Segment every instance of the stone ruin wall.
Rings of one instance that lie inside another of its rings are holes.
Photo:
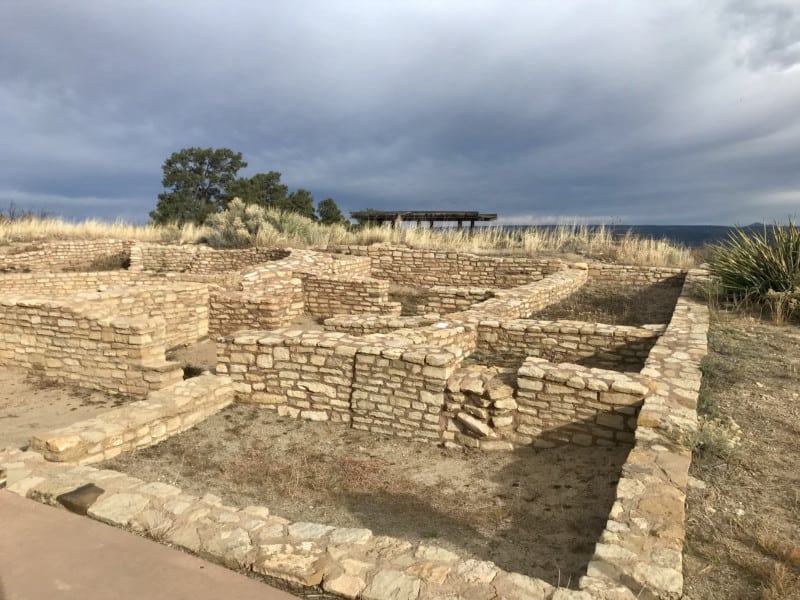
[[[208,293],[206,285],[184,283],[178,286],[147,280],[130,285],[130,273],[55,273],[46,277],[36,274],[8,274],[0,276],[0,289],[4,290],[0,320],[0,363],[32,370],[46,379],[134,397],[144,397],[149,390],[158,389],[182,379],[182,371],[178,365],[165,361],[166,349],[183,344],[194,343],[208,334]]]
[[[76,240],[72,241],[22,244],[3,248],[0,254],[0,272],[26,272],[86,270],[107,260],[119,257],[127,257],[133,242],[121,240]]]
[[[481,255],[442,250],[424,250],[376,244],[371,246],[357,246],[335,247],[334,251],[344,254],[370,257],[372,277],[388,280],[397,285],[420,286],[442,286],[506,288],[517,287],[538,280],[563,268],[564,262],[517,256]]]
[[[424,300],[414,307],[413,315],[424,315],[430,313],[434,313],[442,315],[467,310],[476,304],[492,298],[495,294],[494,290],[484,288],[447,286],[435,286],[424,289]]]
[[[573,430],[576,423],[591,427],[592,443],[605,444],[620,433],[629,435],[638,409],[634,446],[623,471],[609,520],[578,591],[558,590],[565,598],[677,598],[681,595],[684,504],[691,453],[676,440],[679,433],[696,427],[696,404],[701,378],[699,363],[706,350],[707,308],[692,297],[692,287],[703,274],[690,271],[669,325],[655,342],[639,375],[625,375],[575,366],[553,365],[531,356],[516,374],[517,393],[508,398],[509,373],[480,367],[483,388],[455,383],[471,344],[478,347],[481,321],[519,319],[532,305],[557,299],[555,280],[577,289],[584,281],[645,284],[673,284],[683,276],[675,270],[590,265],[580,282],[577,268],[555,274],[542,301],[526,302],[532,290],[499,290],[499,296],[451,315],[439,345],[422,345],[425,334],[407,328],[358,338],[335,332],[315,334],[293,345],[277,332],[265,332],[275,349],[292,347],[288,362],[280,351],[271,359],[279,364],[278,381],[297,381],[285,389],[288,400],[274,407],[285,414],[302,417],[303,409],[318,413],[308,418],[348,414],[353,426],[393,435],[445,440],[447,431],[487,445],[506,442],[468,432],[458,416],[461,412],[480,422],[484,413],[466,407],[485,408],[488,426],[496,416],[504,426],[509,415],[516,436],[526,435],[519,425],[531,427],[530,438],[547,444],[549,435],[568,437],[571,443],[587,443],[585,430]],[[105,373],[135,383],[139,368],[152,380],[143,382],[141,390],[165,387],[181,372],[164,362],[157,346],[165,346],[167,324],[163,317],[108,319],[80,313],[67,298],[46,301],[5,295],[0,329],[0,358],[23,361],[30,369],[50,369],[55,379],[68,382],[75,371],[95,382]],[[225,341],[219,364],[230,366],[238,395],[246,397],[264,382],[252,366],[269,362],[259,348],[262,337],[243,334]],[[348,412],[333,402],[340,394],[314,384],[337,384],[320,376],[346,372],[352,363],[350,383],[339,381],[350,392]],[[123,370],[103,359],[118,353],[129,362]],[[88,362],[65,356],[64,345],[81,350]],[[459,394],[473,394],[480,402],[456,402],[456,386]],[[48,365],[45,358],[50,350],[67,359]],[[595,399],[603,409],[589,414]],[[405,346],[401,339],[420,335]],[[155,367],[145,364],[156,355]],[[457,433],[447,424],[457,422]],[[531,597],[549,597],[549,591]],[[94,278],[92,285],[107,285]],[[126,382],[125,394],[134,388]],[[339,357],[343,363],[326,362]],[[160,424],[150,434],[161,432]],[[434,330],[436,323],[422,328]],[[375,261],[370,255],[373,275]]]
[[[28,300],[5,297],[1,302],[3,310],[0,319],[0,364],[24,368],[52,381],[136,397],[144,397],[149,390],[160,388],[180,380],[183,376],[180,366],[165,362],[166,325],[163,318],[97,318],[80,313],[80,308],[66,301]]]
[[[477,351],[491,355],[505,355],[532,356],[546,359],[553,363],[571,363],[590,362],[592,367],[623,371],[640,371],[654,343],[666,327],[660,325],[643,327],[608,325],[564,320],[544,321],[522,319],[503,321],[490,320],[479,322]]]
[[[400,315],[400,303],[389,302],[389,282],[382,280],[360,276],[335,276],[301,275],[303,295],[306,312],[314,317],[323,319],[342,314],[365,314],[375,313],[393,315]]]

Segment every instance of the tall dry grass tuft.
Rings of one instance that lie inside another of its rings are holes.
[[[207,228],[189,224],[181,226],[172,225],[160,226],[144,226],[118,221],[112,223],[91,219],[80,222],[70,222],[57,218],[40,218],[33,217],[0,222],[0,246],[14,243],[65,240],[108,239],[118,239],[157,242],[195,242],[207,232]]]
[[[688,267],[697,263],[691,249],[663,240],[655,240],[630,234],[616,240],[609,228],[572,225],[514,230],[501,227],[478,227],[473,232],[451,228],[434,229],[410,227],[349,227],[341,225],[323,225],[295,213],[245,205],[235,198],[227,210],[211,217],[207,225],[137,225],[121,222],[110,223],[94,220],[73,223],[54,218],[29,216],[13,220],[0,221],[0,246],[21,242],[80,239],[120,239],[155,242],[180,243],[206,242],[217,248],[266,247],[324,248],[347,245],[367,245],[382,243],[422,249],[445,249],[464,252],[489,253],[498,252],[525,255],[555,254],[568,252],[594,259],[638,265]]]

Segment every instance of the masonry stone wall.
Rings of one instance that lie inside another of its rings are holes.
[[[105,261],[121,256],[127,256],[131,246],[131,242],[122,240],[76,240],[59,242],[46,242],[12,246],[4,248],[0,254],[0,272],[27,271],[46,271],[50,272],[57,271],[83,270],[93,268]]]
[[[286,258],[291,253],[287,250],[272,248],[256,248],[225,250],[216,250],[207,246],[197,245],[168,245],[152,243],[136,243],[130,249],[130,271],[179,272],[206,274],[241,270],[251,266]]]
[[[708,276],[704,270],[689,271],[669,325],[652,349],[641,374],[657,383],[645,397],[638,416],[634,446],[624,466],[606,528],[597,544],[585,576],[580,581],[580,589],[589,591],[623,585],[633,592],[631,597],[673,599],[681,598],[683,589],[683,548],[685,532],[685,501],[692,450],[680,442],[682,433],[694,431],[697,426],[697,402],[702,376],[699,365],[707,352],[708,306],[695,296],[695,287]]]
[[[125,271],[96,273],[86,272],[64,273],[13,273],[0,275],[0,296],[48,299],[61,299],[85,313],[97,318],[126,317],[163,317],[167,323],[165,342],[168,348],[183,344],[191,344],[208,334],[208,289],[206,285],[186,282],[169,282],[159,278],[138,276]]]
[[[7,296],[0,300],[0,364],[21,367],[35,372],[44,378],[53,381],[135,397],[144,397],[149,390],[159,389],[182,379],[182,369],[176,364],[165,361],[166,323],[162,317],[100,318],[83,313],[81,306],[69,301],[33,299]]]
[[[568,362],[585,363],[589,366],[622,371],[639,371],[658,337],[665,327],[661,326],[638,327],[607,325],[566,320],[554,321],[524,320],[501,321],[491,320],[479,322],[477,351],[498,355],[509,354],[544,358],[554,363]]]
[[[97,318],[135,318],[142,317],[163,319],[165,324],[164,342],[167,349],[182,345],[192,344],[207,336],[209,332],[209,296],[208,287],[202,284],[184,283],[180,285],[153,285],[123,286],[106,289],[101,292],[80,292],[69,297],[69,302],[79,307],[85,313]]]
[[[522,256],[479,255],[445,250],[426,250],[377,244],[369,246],[356,246],[338,247],[334,250],[341,253],[370,257],[372,276],[389,280],[398,285],[427,286],[443,285],[448,286],[472,286],[498,288],[516,287],[540,279],[564,267],[563,262]]]
[[[588,264],[588,282],[594,286],[601,286],[630,285],[645,286],[657,284],[671,286],[682,286],[686,271],[676,268],[623,265],[593,262]]]
[[[271,278],[272,284],[270,291],[252,291],[240,292],[216,289],[210,293],[209,333],[214,336],[225,335],[247,329],[259,330],[286,327],[290,322],[304,314],[305,306],[302,283],[300,279],[292,276],[292,272],[283,272]]]
[[[125,270],[118,271],[92,272],[48,272],[8,273],[0,274],[0,294],[40,294],[55,298],[69,296],[77,292],[96,291],[120,285],[147,285],[156,279],[131,273]]]
[[[344,315],[324,319],[324,328],[329,331],[336,331],[355,336],[363,336],[375,333],[389,333],[401,329],[414,329],[435,324],[439,320],[438,315],[422,316],[371,315],[362,315],[356,316]]]
[[[419,439],[439,439],[439,419],[446,380],[465,354],[454,342],[468,339],[463,328],[450,327],[451,332],[444,334],[440,328],[420,335],[420,339],[438,341],[441,345],[420,345],[403,338],[380,334],[357,338],[340,333],[287,331],[277,332],[249,332],[220,339],[217,372],[231,376],[239,399],[264,404],[275,408],[280,414],[309,419],[352,422],[352,427]]]
[[[303,283],[303,294],[307,313],[318,318],[327,318],[339,314],[382,313],[392,315],[400,315],[400,303],[389,302],[389,282],[382,280],[359,276],[325,276],[306,274],[301,276]]]
[[[149,393],[146,399],[108,410],[94,418],[78,422],[56,430],[34,434],[30,442],[30,448],[42,454],[48,461],[78,464],[90,464],[110,459],[122,453],[156,444],[170,436],[186,430],[230,404],[234,398],[232,384],[228,378],[204,374]]]
[[[489,299],[494,296],[494,291],[486,288],[442,286],[435,286],[425,289],[425,300],[415,307],[415,314],[422,315],[428,313],[446,314],[466,310],[475,304]]]
[[[492,298],[474,305],[470,309],[448,315],[449,320],[476,324],[489,318],[516,319],[524,318],[570,295],[586,283],[588,274],[585,264],[574,264],[569,268],[558,271],[540,280],[513,288],[497,290]]]
[[[601,369],[592,369],[565,363],[555,365],[543,359],[529,356],[517,373],[519,420],[517,433],[535,438],[560,443],[572,443],[582,445],[607,445],[611,443],[633,443],[636,425],[636,417],[644,397],[649,391],[649,380],[638,375],[623,374]]]

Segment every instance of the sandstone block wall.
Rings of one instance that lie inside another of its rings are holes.
[[[231,271],[239,271],[248,267],[285,258],[291,253],[287,250],[272,248],[255,248],[228,250],[217,250],[201,245],[168,245],[152,243],[135,243],[130,248],[130,271],[183,272],[199,274],[210,274]]]
[[[425,301],[416,307],[416,314],[421,315],[429,313],[445,314],[467,310],[477,303],[483,302],[494,296],[494,291],[486,288],[441,286],[434,286],[425,290],[426,294]]]
[[[517,373],[519,422],[517,433],[535,438],[561,443],[573,443],[583,445],[607,445],[611,443],[633,443],[636,424],[636,416],[645,396],[649,391],[648,380],[638,375],[616,373],[601,369],[589,369],[577,365],[564,363],[555,365],[543,359],[528,357]]]
[[[376,244],[377,245],[339,247],[334,250],[341,253],[369,257],[371,262],[371,273],[373,277],[389,280],[398,285],[431,286],[439,285],[452,286],[469,286],[499,288],[516,287],[542,278],[563,268],[563,262],[519,256],[498,256],[470,254],[443,250],[424,250]]]
[[[605,285],[612,286],[621,284],[643,286],[658,284],[673,286],[679,286],[683,284],[685,271],[677,268],[622,265],[592,262],[588,264],[589,272],[589,284],[600,286]]]
[[[128,255],[132,242],[120,240],[75,240],[71,241],[39,243],[6,247],[0,254],[0,272],[15,271],[49,271],[82,270],[90,268],[106,259],[121,255]]]
[[[81,421],[60,429],[36,434],[31,438],[30,448],[41,453],[48,461],[89,464],[111,459],[121,453],[156,444],[170,436],[185,430],[230,404],[235,399],[232,384],[229,378],[207,374],[173,384],[163,389],[149,393],[147,399],[109,410],[92,419]]]
[[[0,300],[0,364],[19,366],[36,372],[44,378],[68,384],[144,398],[148,391],[161,388],[181,380],[183,372],[178,365],[165,361],[166,325],[163,318],[139,317],[130,318],[96,317],[85,314],[68,301],[29,299],[8,296]]]
[[[563,298],[568,296],[586,283],[588,275],[585,265],[578,264],[571,268],[560,270],[540,280],[514,288],[498,290],[493,297],[485,301],[474,305],[468,310],[447,315],[449,320],[476,324],[489,318],[506,319],[515,319],[524,318]]]
[[[60,298],[69,296],[79,292],[98,291],[121,285],[145,285],[155,282],[154,278],[138,275],[125,270],[100,272],[50,272],[10,273],[0,274],[0,294],[25,294],[46,296],[52,298]]]
[[[707,272],[696,270],[688,273],[671,321],[652,349],[641,374],[658,383],[647,395],[639,412],[634,446],[623,469],[607,526],[595,548],[595,553],[580,584],[581,589],[586,591],[624,585],[636,595],[667,599],[679,599],[683,592],[682,555],[685,532],[685,498],[692,451],[680,442],[681,433],[693,431],[697,425],[696,405],[702,377],[699,364],[707,352],[708,306],[693,295],[694,286],[707,276]]]
[[[578,362],[590,359],[591,366],[608,369],[628,371],[632,370],[639,371],[664,326],[639,327],[603,325],[578,321],[551,321],[519,320],[499,321],[494,320],[479,322],[477,350],[489,354],[511,354],[544,358],[554,363],[567,362]]]
[[[400,303],[389,302],[389,282],[368,277],[352,276],[322,276],[310,274],[302,275],[304,297],[306,312],[315,317],[326,318],[339,314],[383,313],[393,315],[400,315]]]
[[[209,334],[214,335],[226,335],[246,329],[275,329],[287,326],[290,322],[303,314],[305,309],[302,281],[287,271],[281,271],[271,278],[272,284],[269,290],[260,290],[240,292],[217,289],[210,293]]]
[[[408,342],[379,335],[355,338],[338,332],[251,332],[222,339],[218,347],[218,373],[228,374],[233,380],[238,399],[274,406],[280,414],[309,419],[349,422],[356,428],[420,439],[439,439],[439,421],[445,382],[463,356],[460,350],[451,344],[446,347],[412,345]]]
[[[87,314],[97,317],[116,318],[135,318],[139,317],[162,318],[165,324],[165,333],[164,342],[167,349],[180,345],[191,344],[207,336],[209,332],[209,293],[206,285],[192,283],[186,283],[179,285],[147,285],[115,287],[99,292],[82,292],[69,297],[69,302]]]
[[[378,333],[389,333],[401,329],[414,329],[431,325],[439,321],[438,315],[426,316],[413,316],[371,315],[361,316],[339,315],[324,320],[324,328],[329,331],[336,331],[355,336],[363,336]]]

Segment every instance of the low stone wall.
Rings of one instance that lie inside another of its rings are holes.
[[[518,434],[556,443],[572,443],[582,445],[607,445],[613,443],[633,443],[636,426],[636,417],[644,397],[649,391],[650,381],[639,375],[623,374],[601,369],[591,369],[568,363],[555,365],[543,359],[528,357],[517,373],[519,416]]]
[[[659,284],[671,286],[682,286],[686,272],[680,268],[637,266],[592,262],[588,264],[589,274],[588,282],[595,286],[635,285],[644,286]]]
[[[195,342],[208,334],[208,289],[206,285],[186,282],[167,283],[162,279],[151,277],[139,277],[126,271],[100,273],[20,273],[0,275],[0,295],[18,299],[46,301],[57,298],[63,305],[95,318],[162,317],[166,323],[165,342],[167,348]]]
[[[130,271],[183,272],[199,274],[210,274],[231,271],[240,271],[251,266],[283,259],[290,255],[290,250],[271,248],[256,248],[225,250],[216,250],[207,246],[197,245],[169,245],[153,243],[136,243],[130,247]]]
[[[426,286],[472,286],[498,288],[517,287],[538,280],[563,268],[564,264],[560,261],[518,256],[479,255],[443,250],[427,250],[377,244],[369,246],[351,246],[334,248],[339,253],[370,257],[372,276],[390,281],[399,285]]]
[[[509,354],[539,357],[554,363],[587,361],[587,366],[623,371],[640,370],[652,347],[665,326],[638,327],[605,325],[575,321],[548,321],[520,320],[496,321],[481,321],[478,326],[478,351],[489,354]]]
[[[151,392],[146,399],[107,411],[89,420],[81,421],[60,429],[33,435],[30,442],[30,448],[41,453],[48,461],[89,464],[107,460],[125,452],[155,444],[170,436],[185,430],[230,404],[234,398],[233,386],[229,378],[206,374],[176,383],[158,391]]]
[[[39,271],[27,273],[8,273],[0,274],[0,294],[25,294],[46,296],[52,298],[63,298],[79,292],[98,291],[122,285],[147,285],[158,281],[154,278],[132,273],[125,270],[117,271],[93,272],[43,272]]]
[[[180,285],[144,285],[115,287],[99,292],[84,292],[73,295],[65,300],[82,312],[98,318],[135,318],[144,317],[164,319],[165,327],[164,344],[167,349],[182,345],[192,344],[207,336],[209,332],[209,294],[207,285],[191,283],[184,283]]]
[[[693,295],[694,287],[707,276],[707,272],[695,270],[688,273],[670,324],[652,349],[641,374],[658,383],[646,397],[639,413],[635,444],[624,467],[608,522],[580,585],[583,591],[623,585],[632,592],[628,598],[680,599],[683,590],[682,555],[685,532],[685,498],[692,451],[680,442],[682,432],[695,431],[697,424],[696,406],[702,377],[699,364],[707,352],[708,307]]]
[[[136,397],[144,397],[148,391],[164,387],[182,379],[182,369],[176,364],[165,361],[166,328],[164,318],[98,318],[83,314],[73,305],[59,301],[6,297],[0,300],[0,364],[23,367],[49,380]]]
[[[462,350],[452,342],[470,337],[463,327],[449,327],[450,333],[439,329],[420,339],[438,340],[444,346],[414,344],[405,338],[379,334],[360,338],[329,332],[251,332],[219,339],[217,373],[229,374],[233,381],[239,400],[257,402],[275,408],[280,414],[309,419],[351,422],[355,428],[419,439],[439,439],[439,413],[444,402],[443,395],[446,380],[464,356]]]
[[[7,469],[8,492],[60,507],[56,497],[90,484],[100,487],[101,495],[87,505],[87,517],[146,535],[240,571],[253,572],[309,589],[320,589],[344,598],[433,600],[439,598],[504,598],[510,600],[589,600],[598,596],[587,596],[577,591],[555,588],[542,580],[503,570],[492,562],[463,558],[452,552],[425,542],[414,544],[398,538],[376,535],[369,529],[337,528],[318,523],[296,522],[271,514],[268,507],[254,506],[239,508],[222,504],[220,499],[210,494],[199,498],[183,492],[180,488],[160,482],[148,482],[113,471],[48,462],[35,452],[0,449],[0,471]],[[604,598],[626,598],[619,595]]]
[[[416,307],[416,314],[420,315],[429,313],[446,314],[467,310],[475,304],[492,298],[495,294],[493,289],[470,287],[434,286],[425,290],[425,301]]]
[[[282,271],[272,276],[272,284],[269,291],[251,291],[239,292],[216,289],[210,293],[209,333],[216,336],[229,334],[246,329],[275,329],[285,327],[288,323],[302,315],[305,309],[301,279],[294,277],[291,272]]]
[[[472,323],[476,325],[480,322],[491,318],[514,319],[524,318],[568,296],[585,284],[588,276],[586,265],[579,263],[559,271],[538,281],[510,289],[498,290],[492,298],[473,306],[468,310],[447,315],[451,321]]]
[[[418,316],[405,317],[401,316],[373,315],[360,316],[338,315],[324,320],[324,328],[329,331],[334,331],[356,336],[363,336],[378,333],[389,333],[401,329],[411,329],[429,326],[439,321],[438,315]]]
[[[388,293],[389,289],[388,282],[369,277],[351,276],[322,276],[310,274],[302,274],[303,294],[306,312],[315,317],[324,319],[339,314],[353,314],[376,313],[399,315],[401,307],[399,303],[389,301]]]
[[[122,255],[127,256],[132,243],[128,241],[118,240],[75,240],[73,241],[35,243],[4,248],[0,256],[0,272],[15,271],[48,271],[83,270],[103,266],[103,262]]]

